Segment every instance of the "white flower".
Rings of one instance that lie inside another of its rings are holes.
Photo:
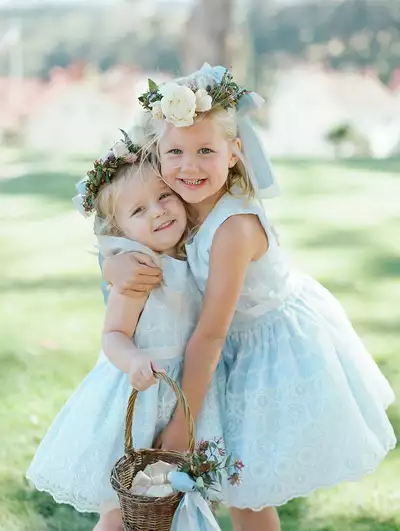
[[[157,119],[162,119],[164,118],[163,111],[161,105],[161,101],[157,101],[152,104],[151,103],[152,111],[152,116]]]
[[[207,92],[205,89],[200,89],[195,92],[196,101],[196,112],[205,112],[211,109],[212,105],[212,98]]]
[[[181,86],[175,83],[168,83],[159,89],[163,96],[161,103],[161,108],[167,122],[172,124],[177,127],[183,127],[193,125],[196,109],[196,97],[193,91],[188,86]]]
[[[125,143],[121,140],[120,140],[112,147],[112,151],[114,154],[116,158],[123,157],[124,157],[130,153]]]

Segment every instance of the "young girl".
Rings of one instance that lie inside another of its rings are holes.
[[[229,73],[206,66],[190,77],[149,92],[140,99],[150,117],[149,125],[158,147],[163,180],[190,205],[198,221],[198,232],[186,246],[189,264],[204,298],[200,319],[186,349],[182,385],[194,416],[198,415],[213,372],[227,371],[220,392],[224,400],[224,438],[227,449],[245,463],[241,485],[226,491],[237,531],[274,531],[280,528],[274,508],[295,497],[307,495],[317,488],[359,478],[373,471],[397,441],[385,410],[394,397],[392,390],[356,334],[339,303],[315,280],[292,269],[279,245],[259,199],[264,188],[270,193],[275,185],[260,143],[242,113],[256,98],[239,88]],[[162,447],[181,449],[186,445],[182,414],[178,408],[171,422],[161,435]],[[107,265],[111,281],[118,283],[121,261],[113,258]]]
[[[187,224],[186,212],[181,200],[155,173],[150,158],[140,160],[142,151],[127,140],[117,143],[104,161],[96,161],[94,170],[89,172],[84,195],[79,199],[87,213],[95,210],[97,217],[95,224],[101,252],[106,256],[138,250],[148,256],[163,270],[163,284],[149,295],[126,297],[111,288],[105,318],[103,333],[103,356],[64,406],[41,443],[27,473],[37,489],[49,492],[58,503],[71,503],[78,511],[100,512],[101,517],[95,531],[112,531],[123,530],[117,497],[110,484],[110,475],[113,465],[124,453],[124,433],[127,402],[132,386],[139,390],[156,381],[153,373],[154,369],[165,370],[174,380],[179,380],[185,346],[196,325],[201,306],[201,297],[186,261],[181,259]],[[174,393],[166,384],[162,383],[139,394],[135,406],[133,425],[134,447],[139,448],[150,448],[160,431],[170,419],[176,404]],[[206,439],[223,434],[217,413],[216,390],[210,389],[207,400],[207,416],[202,415],[196,427],[197,434]]]

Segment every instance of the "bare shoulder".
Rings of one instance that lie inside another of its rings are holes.
[[[236,214],[229,217],[217,230],[214,239],[213,246],[220,248],[230,249],[233,253],[246,251],[250,253],[252,260],[256,260],[268,250],[268,237],[257,215],[255,214]]]

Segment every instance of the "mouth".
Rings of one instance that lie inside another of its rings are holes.
[[[192,188],[198,188],[204,185],[207,179],[179,179],[179,180],[185,187]]]
[[[176,220],[168,220],[170,221],[166,221],[160,225],[160,226],[155,229],[154,228],[154,232],[157,232],[169,229],[170,228],[176,223]]]

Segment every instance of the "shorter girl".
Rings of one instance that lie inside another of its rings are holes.
[[[117,497],[110,484],[110,475],[113,465],[124,453],[124,430],[127,401],[133,387],[141,391],[143,381],[156,383],[153,372],[152,360],[173,379],[179,380],[186,343],[196,324],[201,304],[201,297],[186,262],[181,258],[187,223],[186,212],[182,202],[154,172],[150,155],[141,158],[142,151],[126,138],[117,144],[104,160],[95,162],[94,170],[88,173],[85,193],[81,198],[85,212],[97,211],[95,226],[101,252],[107,255],[136,251],[147,254],[163,270],[163,284],[149,295],[127,297],[118,293],[112,288],[109,296],[103,331],[103,343],[104,353],[96,366],[84,380],[59,413],[39,447],[27,473],[37,489],[50,493],[57,502],[71,504],[77,510],[83,512],[100,512],[101,517],[95,531],[123,530]],[[135,405],[133,424],[134,447],[150,448],[159,433],[167,424],[175,408],[176,400],[172,390],[165,383],[158,383],[139,395]],[[203,415],[197,425],[197,433],[207,440],[222,433],[218,418],[214,391],[210,390],[207,399],[207,418]]]

